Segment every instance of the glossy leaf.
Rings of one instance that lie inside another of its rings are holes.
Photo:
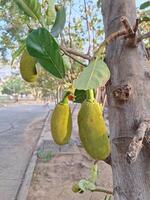
[[[56,16],[55,5],[55,0],[48,0],[48,7],[46,11],[46,19],[47,25],[52,25],[55,21]]]
[[[74,94],[75,96],[74,102],[77,103],[82,103],[86,98],[86,91],[84,90],[80,90],[76,89]],[[94,97],[96,97],[96,92],[94,89]]]
[[[26,42],[27,49],[30,55],[37,58],[39,63],[41,64],[41,66],[51,73],[53,75],[58,78],[62,78],[65,77],[65,68],[63,62],[62,56],[61,56],[59,47],[57,43],[53,37],[51,35],[47,29],[43,28],[39,28],[39,29],[32,31],[28,36]]]
[[[82,103],[86,98],[86,91],[84,90],[77,90],[76,88],[74,95],[75,95],[75,99],[74,102],[77,103]]]
[[[104,86],[109,79],[110,77],[110,72],[107,66],[103,61],[99,59],[94,59],[96,60],[91,61],[88,67],[84,68],[84,69],[79,76],[77,80],[74,81],[74,85],[76,89],[81,90],[96,89],[96,88]]]
[[[60,7],[58,7],[57,10],[57,14],[55,22],[51,30],[51,33],[53,37],[58,37],[61,33],[64,28],[66,20],[66,10],[64,6]]]
[[[140,9],[144,9],[150,6],[150,1],[146,1],[148,2],[143,2],[145,3],[141,4]]]
[[[39,0],[15,0],[18,5],[19,6],[21,10],[23,10],[26,15],[35,19],[39,19],[41,15],[41,7],[38,1]]]

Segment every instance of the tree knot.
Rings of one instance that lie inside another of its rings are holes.
[[[122,85],[124,86],[116,87],[118,88],[114,89],[113,94],[116,100],[119,101],[123,102],[128,100],[131,94],[131,86],[127,85]]]

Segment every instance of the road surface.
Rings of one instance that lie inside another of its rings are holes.
[[[0,200],[15,200],[20,185],[23,179],[24,174],[27,166],[42,130],[43,125],[46,117],[50,108],[50,107],[42,105],[18,105],[2,108],[0,108]]]

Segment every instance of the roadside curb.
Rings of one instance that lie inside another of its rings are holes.
[[[33,151],[30,159],[25,172],[24,176],[23,181],[19,189],[18,190],[15,200],[26,200],[28,195],[28,193],[30,186],[34,170],[36,165],[37,159],[37,152],[38,148],[43,141],[45,133],[46,133],[46,130],[47,124],[49,120],[51,113],[51,108],[48,112],[48,114],[46,115],[42,130],[38,140]]]

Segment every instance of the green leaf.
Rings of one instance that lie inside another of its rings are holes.
[[[76,88],[74,95],[75,95],[75,99],[74,102],[77,103],[82,103],[86,98],[86,91],[84,90],[77,90]]]
[[[110,72],[107,66],[103,61],[99,59],[94,59],[96,60],[91,61],[88,67],[84,68],[84,69],[79,76],[77,80],[74,81],[74,84],[75,88],[79,90],[83,90],[94,89],[100,86],[100,87],[104,86],[109,79],[110,77]]]
[[[41,7],[38,1],[39,0],[15,0],[21,10],[23,10],[26,15],[35,19],[39,19],[41,15]]]
[[[91,191],[96,189],[96,186],[92,183],[90,181],[83,179],[79,181],[79,188],[83,191],[90,190]]]
[[[56,19],[54,24],[51,30],[51,33],[53,37],[58,37],[61,33],[64,28],[66,20],[66,10],[64,6],[60,7],[58,7]]]
[[[77,103],[82,103],[86,98],[86,91],[84,90],[80,90],[76,89],[74,95],[75,95],[75,99],[74,102]],[[94,89],[94,97],[96,97],[96,92]]]
[[[52,25],[55,21],[56,16],[55,5],[55,0],[48,0],[48,7],[46,11],[46,19],[47,25]]]
[[[21,54],[25,48],[26,46],[25,42],[21,43],[18,49],[13,53],[12,58],[11,65],[12,65],[14,61],[17,57],[21,55]]]
[[[41,66],[53,75],[58,78],[64,78],[65,76],[65,68],[63,62],[62,56],[61,56],[59,47],[57,43],[53,37],[51,35],[47,29],[43,28],[39,28],[31,32],[28,36],[26,42],[27,49],[30,55],[37,58],[39,63],[41,64]]]
[[[144,9],[150,6],[150,1],[146,1],[148,2],[143,2],[145,3],[141,4],[140,9]]]

